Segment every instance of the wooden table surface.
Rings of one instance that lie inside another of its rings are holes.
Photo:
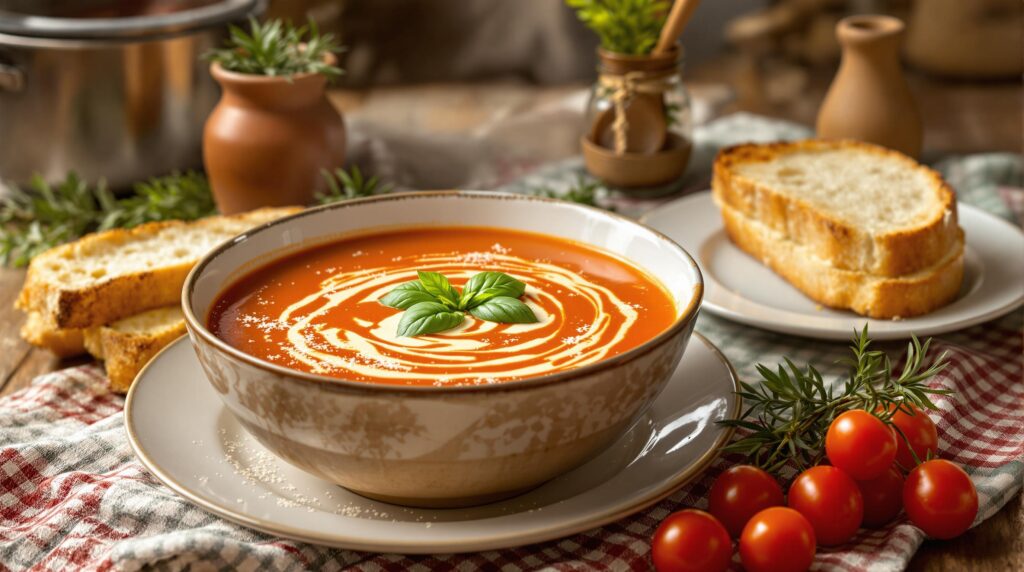
[[[1002,150],[1017,151],[1021,150],[1021,88],[1019,84],[970,85],[955,83],[933,83],[918,77],[914,85],[928,116],[933,118],[925,140],[931,153],[965,152],[973,150]],[[911,563],[910,569],[917,571],[974,571],[987,572],[1024,570],[1024,501],[1019,493],[996,515],[958,539],[942,542],[925,542]],[[24,277],[22,270],[0,269],[0,397],[25,388],[36,375],[85,362],[82,360],[58,360],[46,352],[31,347],[19,338],[18,331],[24,317],[12,307]],[[730,105],[731,109],[749,110],[808,122],[824,88],[821,82],[812,80],[798,81],[793,101],[760,99],[743,93]],[[694,73],[696,77],[708,82],[720,80],[734,62],[725,62]],[[487,97],[461,97],[459,103],[474,102],[480,107],[460,110],[468,116],[487,117]],[[343,105],[360,106],[373,99],[374,91],[340,95]],[[483,87],[452,87],[453,93],[477,93]],[[395,98],[395,89],[388,89],[386,97]],[[411,97],[415,99],[417,88],[410,88]],[[345,109],[356,114],[358,109]]]

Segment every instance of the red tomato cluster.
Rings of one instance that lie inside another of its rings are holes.
[[[810,568],[818,545],[840,545],[850,540],[861,526],[879,527],[893,521],[904,508],[911,522],[933,538],[948,539],[965,532],[973,522],[978,508],[977,492],[969,476],[956,464],[940,459],[926,460],[936,453],[938,441],[936,427],[926,414],[906,404],[891,417],[893,428],[868,411],[851,409],[835,418],[826,434],[825,451],[830,465],[818,465],[799,474],[790,486],[785,504],[781,485],[767,472],[746,464],[723,471],[709,491],[709,513],[688,509],[671,514],[656,531],[652,547],[653,564],[659,572],[697,571],[714,572],[727,570],[732,557],[732,537],[739,538],[739,554],[745,568],[752,572],[800,572]],[[905,479],[903,473],[906,468],[912,468]]]

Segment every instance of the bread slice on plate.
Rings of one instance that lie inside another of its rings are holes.
[[[938,173],[897,152],[863,142],[808,140],[795,142],[739,145],[722,150],[714,162],[712,188],[716,202],[729,207],[741,215],[765,226],[783,238],[805,246],[836,268],[881,276],[900,276],[931,268],[948,257],[961,241],[954,193]]]
[[[86,330],[84,334],[84,346],[94,357],[104,360],[106,370],[113,392],[126,393],[137,375],[156,353],[186,332],[185,323],[180,305],[176,305],[148,311],[116,322],[110,325]]]
[[[930,267],[903,276],[880,276],[839,268],[817,254],[814,249],[783,238],[782,234],[726,205],[719,205],[728,235],[737,246],[757,258],[774,271],[817,302],[830,307],[850,310],[872,318],[896,319],[925,314],[951,302],[958,294],[963,276],[963,238],[941,259]]]
[[[102,326],[151,309],[178,304],[184,279],[199,258],[218,244],[253,227],[301,210],[297,207],[262,209],[239,215],[212,217],[189,223],[174,221],[151,223],[130,229],[117,229],[93,234],[71,243],[55,247],[36,257],[30,264],[25,283],[16,304],[18,308],[37,316],[52,329],[82,329]]]
[[[748,144],[724,149],[715,160],[712,185],[713,197],[721,212],[727,234],[737,246],[754,256],[815,301],[834,308],[847,309],[872,318],[906,318],[931,312],[956,298],[963,278],[964,237],[957,223],[955,194],[937,173],[896,152],[861,142],[812,140],[788,143]]]

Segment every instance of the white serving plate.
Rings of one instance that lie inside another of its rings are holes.
[[[144,369],[130,391],[125,407],[125,421],[130,443],[141,462],[163,483],[202,508],[227,519],[264,532],[301,541],[365,551],[409,553],[453,553],[518,546],[563,537],[617,520],[659,501],[696,476],[711,463],[732,432],[714,422],[738,416],[737,377],[727,360],[708,340],[695,333],[674,376],[648,412],[626,434],[593,460],[519,497],[488,505],[461,509],[412,509],[370,500],[312,476],[273,456],[240,427],[206,380],[186,337],[170,345]]]
[[[990,320],[1010,312],[1024,303],[1024,234],[1019,228],[978,208],[959,204],[959,222],[965,233],[965,275],[960,294],[953,303],[923,316],[898,320],[869,319],[851,312],[823,308],[758,261],[731,243],[726,234],[718,210],[709,191],[694,194],[654,209],[640,220],[676,241],[696,259],[704,277],[705,287],[704,309],[729,320],[773,331],[822,339],[847,340],[867,323],[873,338],[884,340],[933,335],[961,329]]]

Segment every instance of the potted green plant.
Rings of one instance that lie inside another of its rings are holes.
[[[600,39],[598,79],[591,91],[586,113],[586,129],[581,139],[585,165],[592,175],[617,188],[657,187],[670,184],[679,179],[685,169],[690,153],[691,122],[689,97],[681,78],[681,52],[676,43],[678,33],[695,4],[695,0],[677,0],[677,4],[664,0],[566,0],[567,5],[575,9],[580,20],[595,32]],[[666,27],[666,19],[671,11],[673,24]]]
[[[336,56],[341,48],[331,34],[321,34],[313,23],[298,27],[277,19],[262,24],[251,19],[249,31],[232,26],[226,47],[208,53],[211,74],[223,89],[222,98],[206,122],[203,140],[204,163],[219,210],[224,213],[234,213],[264,206],[307,204],[325,185],[320,172],[344,164],[346,140],[343,118],[326,98],[326,84],[341,73]]]

